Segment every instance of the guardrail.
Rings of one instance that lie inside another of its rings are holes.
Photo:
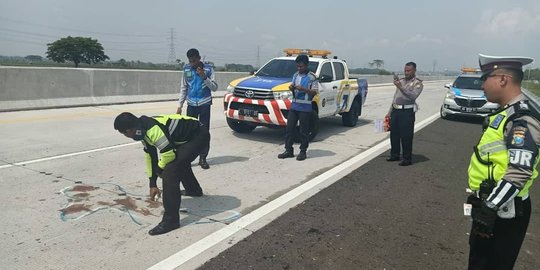
[[[540,98],[528,90],[523,88],[522,87],[522,91],[524,94],[531,102],[529,103],[531,106],[532,107],[534,116],[538,119],[540,119]]]
[[[178,97],[180,81],[182,77],[182,71],[101,69],[75,68],[29,67],[20,67],[0,66],[0,111],[10,111],[66,107],[85,106],[176,100]],[[249,75],[248,73],[238,72],[216,72],[216,78],[219,88],[219,94],[223,93],[231,81]],[[353,75],[367,79],[369,84],[392,83],[392,75]],[[425,80],[440,80],[445,78],[450,80],[454,77],[424,77]]]

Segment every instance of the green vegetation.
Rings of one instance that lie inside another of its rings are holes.
[[[522,84],[522,86],[523,88],[528,90],[533,93],[537,96],[540,97],[540,83],[537,82],[539,81],[524,81]]]
[[[62,63],[69,61],[74,63],[76,68],[81,63],[91,64],[99,63],[110,58],[104,54],[103,46],[97,41],[98,40],[82,37],[74,37],[68,36],[68,37],[60,39],[52,43],[48,44],[47,57],[48,58],[55,62]]]
[[[354,69],[349,69],[349,73],[352,74],[364,74],[383,75],[391,75],[392,73],[388,71],[383,69],[365,68],[356,68]]]

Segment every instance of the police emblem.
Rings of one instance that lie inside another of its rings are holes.
[[[523,146],[525,142],[525,136],[527,129],[528,128],[522,127],[515,127],[513,130],[512,145],[517,146]]]

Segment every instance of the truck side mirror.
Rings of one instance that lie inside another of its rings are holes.
[[[448,83],[444,85],[445,88],[450,89],[452,84]]]
[[[251,75],[254,75],[256,72],[256,70],[252,70],[248,73]]]
[[[325,83],[330,82],[332,81],[332,77],[328,75],[321,75],[319,79],[320,82]]]

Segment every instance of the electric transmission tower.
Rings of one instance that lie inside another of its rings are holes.
[[[174,64],[176,63],[175,44],[174,45],[175,37],[175,30],[174,28],[170,28],[170,37],[168,38],[169,44],[169,48],[168,63],[170,64]]]

